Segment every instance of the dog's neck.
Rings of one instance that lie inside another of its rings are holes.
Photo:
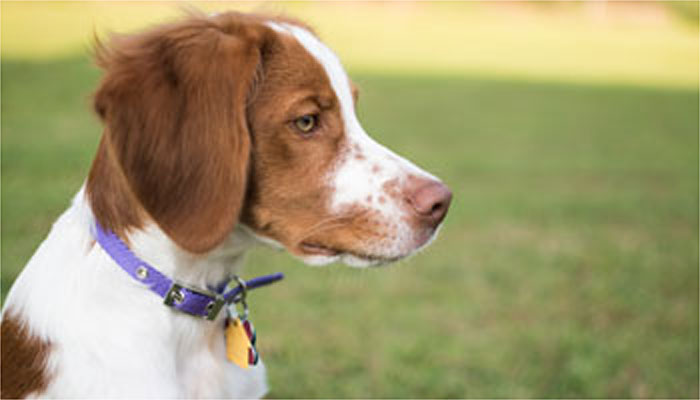
[[[231,234],[219,246],[204,254],[192,254],[182,249],[172,240],[154,223],[149,222],[144,228],[127,233],[125,238],[131,250],[140,258],[148,263],[173,280],[197,287],[204,288],[216,287],[223,282],[231,279],[233,275],[239,273],[246,254],[249,249],[256,245],[256,239],[240,226],[235,228]]]
[[[37,338],[56,344],[56,356],[61,359],[62,367],[49,371],[57,377],[54,385],[49,387],[46,398],[56,393],[121,393],[129,397],[142,397],[149,393],[156,397],[227,397],[253,386],[257,391],[244,397],[259,396],[265,391],[264,371],[258,373],[231,369],[225,355],[223,332],[224,313],[220,313],[218,321],[209,321],[169,310],[158,296],[134,280],[114,262],[95,240],[93,227],[95,220],[85,192],[82,188],[66,212],[57,220],[47,238],[41,245],[16,282],[5,304],[5,310],[17,315]],[[242,228],[236,228],[221,245],[204,255],[193,255],[180,248],[152,222],[139,229],[129,230],[127,237],[130,249],[139,257],[170,278],[193,286],[204,287],[217,284],[238,271],[247,250],[256,244],[256,239]],[[163,373],[153,365],[172,369],[180,386],[159,384]],[[256,375],[255,385],[248,384],[251,374]],[[128,387],[123,385],[124,380],[131,382]],[[101,364],[105,369],[91,368]],[[122,380],[111,379],[118,375]]]

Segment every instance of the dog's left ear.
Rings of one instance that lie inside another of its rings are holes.
[[[272,32],[260,23],[232,14],[214,21],[203,17],[162,27],[144,34],[115,39],[108,47],[98,47],[97,62],[106,72],[94,99],[95,110],[105,123],[105,132],[88,181],[88,190],[99,166],[100,159],[109,158],[109,164],[122,171],[117,176],[128,185],[130,194],[120,196],[134,198],[167,235],[184,249],[196,253],[206,252],[222,242],[237,223],[245,199],[251,143],[246,116],[246,109],[262,60],[265,43]],[[108,208],[97,220],[106,228],[117,230],[122,229]]]

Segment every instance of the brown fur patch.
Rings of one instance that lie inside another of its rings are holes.
[[[387,194],[390,197],[396,199],[400,199],[401,194],[402,190],[399,179],[397,178],[393,178],[388,180],[382,184],[382,188],[383,192]]]
[[[50,343],[44,341],[30,334],[18,316],[6,309],[0,327],[0,345],[1,351],[0,380],[1,384],[0,391],[0,398],[23,398],[27,396],[40,394],[47,388],[51,378],[47,368],[47,362],[51,347]]]

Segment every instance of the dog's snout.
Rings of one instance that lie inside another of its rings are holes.
[[[438,181],[432,180],[420,180],[413,183],[413,187],[408,190],[406,199],[415,214],[425,221],[433,226],[437,226],[444,218],[449,208],[452,197],[452,193],[447,186]]]

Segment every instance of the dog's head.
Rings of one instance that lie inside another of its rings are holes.
[[[159,27],[141,34],[114,38],[108,46],[98,46],[97,59],[105,73],[95,97],[95,109],[105,124],[105,131],[86,187],[95,215],[102,225],[122,234],[153,219],[176,244],[192,253],[205,253],[221,243],[239,222],[265,241],[277,243],[310,264],[323,264],[338,260],[354,265],[373,265],[395,260],[415,252],[434,237],[450,203],[451,193],[439,180],[370,139],[358,122],[354,108],[358,93],[334,53],[305,26],[295,21],[234,13],[190,17],[184,21]]]

